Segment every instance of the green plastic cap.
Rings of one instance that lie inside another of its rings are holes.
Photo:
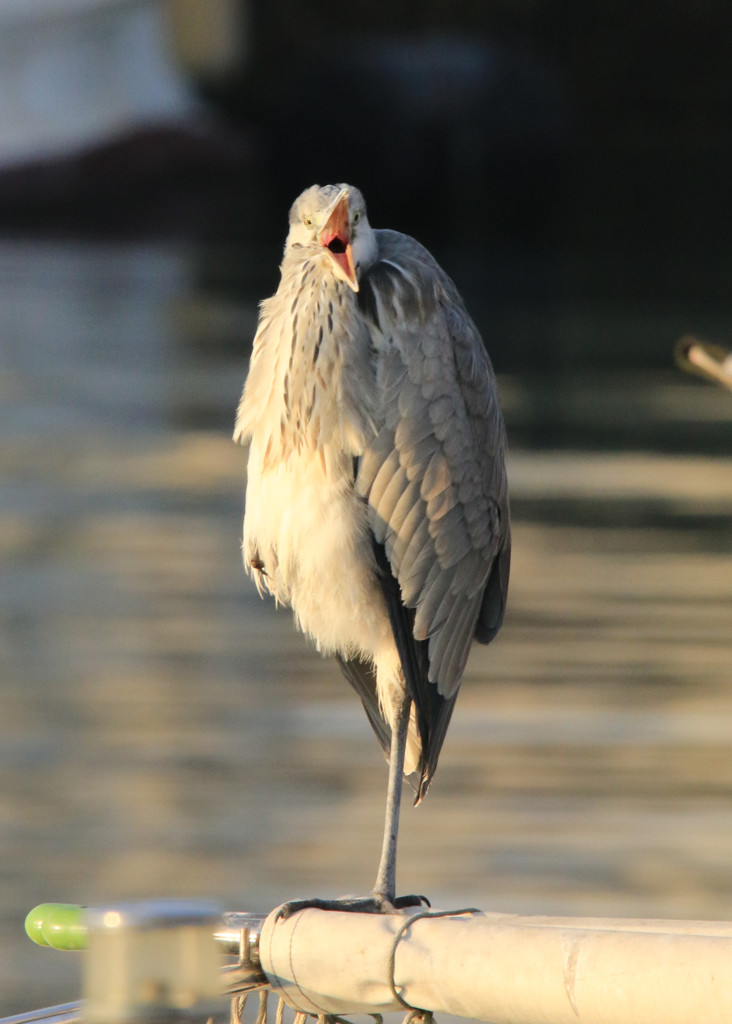
[[[84,908],[78,905],[55,903],[45,903],[34,907],[27,916],[25,922],[25,929],[29,937],[38,945],[59,950],[79,950],[87,947],[87,928],[84,918]]]

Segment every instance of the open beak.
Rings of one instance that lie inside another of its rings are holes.
[[[347,189],[343,189],[336,199],[325,223],[318,236],[319,241],[328,251],[337,268],[336,272],[351,288],[356,293],[359,289],[352,253],[349,211],[349,194]]]

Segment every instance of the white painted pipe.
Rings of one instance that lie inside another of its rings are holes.
[[[274,912],[264,922],[260,942],[261,964],[273,988],[294,1008],[311,1013],[383,1013],[411,1006],[502,1024],[700,1024],[732,1023],[732,923],[554,918],[479,913],[459,916],[381,915],[355,914],[308,909],[278,921]]]

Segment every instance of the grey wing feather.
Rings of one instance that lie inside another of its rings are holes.
[[[359,294],[363,313],[372,320],[372,336],[378,336],[377,381],[383,404],[380,430],[360,461],[356,487],[367,503],[372,533],[384,545],[391,572],[399,584],[403,604],[413,611],[413,643],[427,641],[427,679],[412,681],[411,686],[434,689],[445,704],[442,718],[435,708],[428,736],[423,730],[423,793],[435,766],[472,640],[490,641],[500,626],[506,599],[510,558],[509,508],[505,468],[505,434],[492,367],[479,335],[451,281],[418,242],[393,232],[377,232],[382,259],[366,274]]]

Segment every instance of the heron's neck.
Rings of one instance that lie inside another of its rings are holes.
[[[267,307],[267,313],[272,312],[270,331],[277,352],[274,370],[274,403],[277,407],[277,430],[284,448],[322,449],[327,444],[346,451],[363,445],[364,424],[361,409],[368,408],[368,400],[357,392],[368,389],[370,340],[359,315],[354,294],[348,286],[324,271],[317,257],[300,262],[284,261],[280,288]]]

